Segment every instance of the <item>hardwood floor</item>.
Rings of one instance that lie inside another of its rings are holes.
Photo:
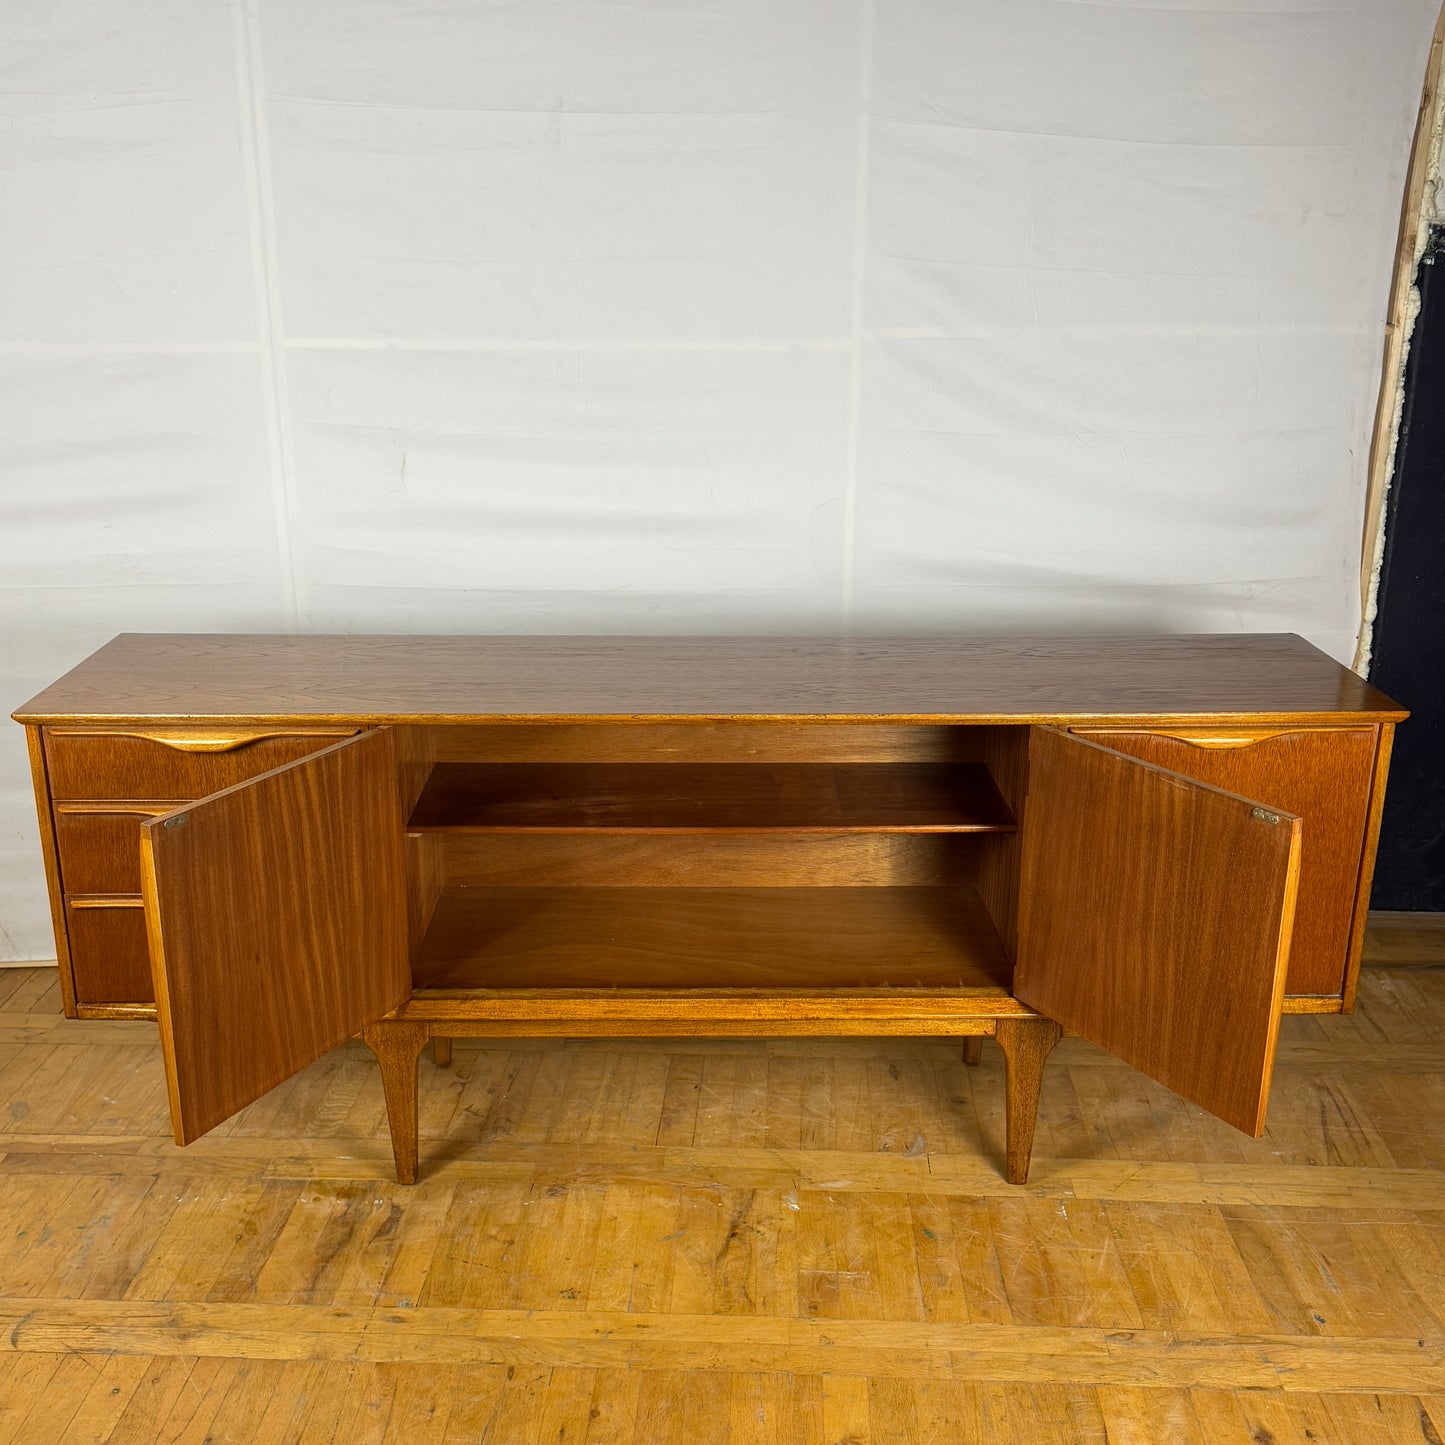
[[[63,1020],[51,970],[0,972],[0,1441],[126,1441],[855,1442],[1170,1442],[1355,1445],[1445,1440],[1445,933],[1384,920],[1354,1016],[1286,1018],[1267,1135],[1249,1141],[1076,1039],[1059,1045],[1047,1071],[1031,1184],[1019,1190],[1002,1181],[1002,1057],[991,1043],[978,1070],[963,1067],[958,1045],[936,1040],[457,1042],[450,1070],[422,1060],[422,1128],[429,1171],[415,1188],[392,1184],[378,1073],[364,1046],[352,1042],[185,1151],[172,1146],[154,1025]]]

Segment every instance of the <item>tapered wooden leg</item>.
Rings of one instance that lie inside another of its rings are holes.
[[[965,1065],[976,1067],[981,1063],[984,1040],[982,1036],[971,1036],[963,1039],[962,1050],[962,1059]]]
[[[398,1182],[408,1184],[416,1183],[418,1162],[418,1061],[429,1034],[426,1024],[396,1021],[384,1021],[364,1028],[363,1037],[377,1057],[381,1072]]]
[[[1011,1184],[1023,1184],[1027,1182],[1045,1060],[1063,1033],[1060,1026],[1048,1018],[1031,1019],[999,1019],[996,1028],[996,1038],[1004,1053],[1006,1066],[1006,1177]]]
[[[452,1049],[453,1041],[451,1037],[433,1036],[431,1040],[434,1061],[437,1067],[444,1068],[450,1066],[452,1059]]]

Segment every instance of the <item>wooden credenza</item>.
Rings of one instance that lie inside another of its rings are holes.
[[[417,1058],[428,1039],[444,1063],[453,1037],[577,1035],[954,1035],[974,1062],[984,1035],[1003,1046],[1007,1070],[1008,1178],[1026,1179],[1043,1064],[1061,1029],[1086,1037],[1249,1134],[1261,1133],[1281,1012],[1347,1011],[1352,1004],[1393,727],[1404,711],[1296,636],[807,639],[236,636],[122,634],[14,714],[28,733],[66,1011],[72,1018],[156,1017],[177,1141],[188,1143],[346,1039],[362,1033],[380,1059],[399,1179],[416,1178]]]

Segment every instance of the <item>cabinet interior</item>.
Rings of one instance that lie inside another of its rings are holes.
[[[965,726],[668,723],[431,726],[398,729],[402,801],[407,817],[408,918],[414,988],[419,992],[497,990],[955,990],[1006,995],[1011,988],[1018,902],[1018,815],[1026,788],[1027,727]]]

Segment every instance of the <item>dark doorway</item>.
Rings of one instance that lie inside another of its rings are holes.
[[[1445,226],[1435,226],[1416,275],[1422,305],[1412,336],[1404,382],[1405,395],[1393,480],[1387,502],[1385,548],[1369,680],[1411,710],[1412,716],[1396,733],[1372,902],[1379,909],[1445,911]]]

